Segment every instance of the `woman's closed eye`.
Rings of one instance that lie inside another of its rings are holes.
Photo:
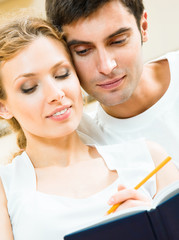
[[[55,77],[55,79],[62,79],[62,80],[67,78],[70,74],[69,70],[67,70],[63,73],[61,73],[61,72],[56,74]]]
[[[21,85],[20,89],[23,94],[30,94],[35,92],[39,84],[39,83],[36,79],[34,80],[35,79],[32,80],[30,79],[28,80],[24,83]],[[70,73],[69,69],[65,68],[60,68],[59,70],[54,73],[52,77],[54,76],[54,79],[61,80],[65,80],[70,74]]]
[[[35,86],[24,88],[26,87],[21,87],[21,89],[22,93],[29,94],[33,93],[36,89],[38,85],[33,85]]]

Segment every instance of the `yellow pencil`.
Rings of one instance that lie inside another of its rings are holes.
[[[169,156],[163,161],[151,172],[138,184],[133,188],[137,190],[138,189],[147,181],[156,173],[165,165],[171,160],[171,156],[170,158]],[[107,216],[108,215],[112,213],[116,211],[115,210],[119,207],[119,205],[122,203],[116,203],[118,204],[114,204],[107,212]]]

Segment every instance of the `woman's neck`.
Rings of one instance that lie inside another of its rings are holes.
[[[77,133],[75,132],[65,137],[54,139],[43,139],[43,140],[35,137],[29,136],[27,138],[27,144],[26,151],[32,162],[35,168],[47,167],[55,165],[57,165],[61,167],[65,167],[73,164],[80,161],[83,161],[83,156],[87,154],[88,155],[89,155],[89,151],[88,146],[85,145],[80,139]]]

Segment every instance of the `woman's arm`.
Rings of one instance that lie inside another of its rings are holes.
[[[8,212],[7,205],[7,201],[3,185],[1,179],[0,180],[0,240],[13,240],[13,234],[10,219]]]
[[[142,193],[134,189],[129,189],[122,185],[119,185],[118,190],[118,192],[111,197],[108,203],[109,205],[113,205],[119,203],[121,203],[119,207],[118,206],[118,210],[120,210],[131,207],[142,206],[150,206],[151,202],[151,199],[150,199]],[[157,193],[162,189],[173,182],[179,180],[179,172],[173,163],[170,160],[163,168],[159,170],[156,174]],[[164,149],[158,144],[153,142],[147,142],[148,147],[155,165],[156,166],[160,164],[168,155]]]
[[[169,162],[161,169],[156,173],[157,189],[157,193],[162,189],[173,182],[179,180],[179,172],[178,170],[172,161],[172,160]],[[159,165],[168,155],[161,145],[158,144],[154,142],[147,142],[147,145],[151,154],[152,158],[154,162],[155,166]]]

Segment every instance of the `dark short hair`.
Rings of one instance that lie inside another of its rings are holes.
[[[46,0],[46,11],[47,19],[56,26],[60,31],[64,25],[67,25],[72,23],[80,19],[80,18],[84,18],[89,16],[96,11],[101,7],[107,3],[114,0]],[[140,30],[140,22],[142,14],[144,10],[143,0],[119,0],[128,10],[130,13],[134,15],[138,27]]]

